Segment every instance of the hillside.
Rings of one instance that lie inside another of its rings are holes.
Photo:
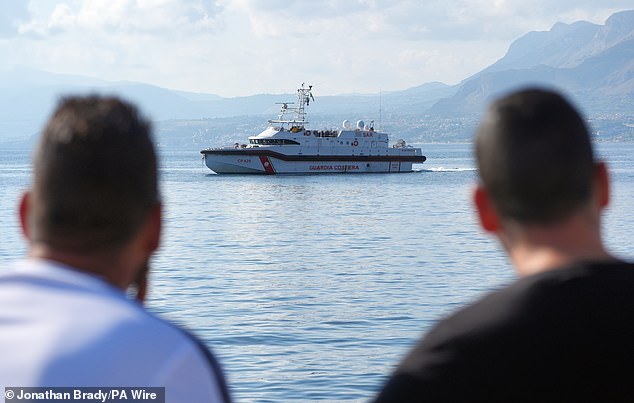
[[[481,72],[463,81],[458,87],[454,96],[439,101],[430,109],[430,113],[443,116],[479,114],[490,99],[519,86],[534,85],[556,88],[570,95],[589,115],[632,113],[631,106],[634,99],[634,10],[613,14],[603,26],[580,21],[569,25],[559,23],[554,25],[550,31],[528,33],[511,44],[507,53],[503,58]]]

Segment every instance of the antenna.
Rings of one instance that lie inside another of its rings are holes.
[[[379,95],[379,122],[378,127],[379,131],[383,132],[382,121],[382,91],[380,88]]]

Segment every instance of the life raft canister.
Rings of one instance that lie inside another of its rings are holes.
[[[311,135],[311,131],[310,130],[306,130],[304,133],[305,136],[309,136]]]

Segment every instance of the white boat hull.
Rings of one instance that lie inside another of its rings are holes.
[[[413,163],[424,163],[425,157],[421,156],[384,155],[368,156],[288,156],[275,153],[250,153],[240,150],[233,152],[229,150],[206,150],[203,154],[206,166],[215,173],[222,174],[303,174],[332,173],[394,173],[411,172]]]

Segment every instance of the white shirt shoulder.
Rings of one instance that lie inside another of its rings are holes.
[[[183,330],[151,314],[135,301],[128,299],[124,292],[97,277],[48,261],[30,259],[20,262],[0,277],[0,353],[3,359],[0,363],[0,379],[8,386],[153,386],[166,388],[166,401],[173,402],[224,402],[227,394],[221,371],[214,358],[197,340]]]

